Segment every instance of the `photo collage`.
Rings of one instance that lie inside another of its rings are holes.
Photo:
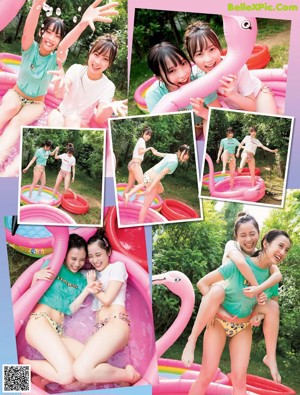
[[[299,356],[300,271],[298,267],[300,252],[300,128],[297,124],[300,62],[299,55],[300,11],[296,3],[243,3],[167,0],[75,0],[71,1],[51,0],[1,0],[0,25],[0,315],[2,321],[0,338],[1,394],[190,395],[293,395],[300,393]]]

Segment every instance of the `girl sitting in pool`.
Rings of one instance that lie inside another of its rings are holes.
[[[167,174],[171,174],[175,171],[178,166],[179,162],[182,163],[186,162],[189,158],[190,152],[190,147],[185,144],[179,147],[177,152],[173,154],[169,153],[159,153],[155,150],[155,155],[162,157],[164,158],[161,161],[151,168],[145,172],[144,177],[142,183],[137,185],[129,192],[124,196],[126,205],[127,204],[131,196],[136,193],[142,188],[145,187],[146,191],[139,194],[141,195],[145,195],[144,203],[140,210],[138,222],[140,223],[144,223],[147,212],[150,207],[153,200],[156,195],[165,192],[161,181]]]
[[[157,78],[157,80],[147,91],[145,98],[150,114],[161,98],[170,92],[174,91],[187,84],[191,81],[202,77],[206,74],[195,67],[192,67],[187,57],[183,51],[175,45],[168,42],[162,42],[153,46],[148,53],[148,65]],[[191,105],[182,109],[190,110],[194,109],[195,113],[195,127],[196,137],[201,137],[202,133],[206,133],[206,123],[208,115],[208,107],[220,107],[217,94],[214,92],[204,98],[203,103],[200,107],[197,100],[191,98]]]

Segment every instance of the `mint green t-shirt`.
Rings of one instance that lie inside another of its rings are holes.
[[[38,148],[40,149],[37,149],[34,155],[37,159],[36,160],[36,164],[39,165],[46,166],[47,160],[50,154],[50,151],[45,150],[42,148]]]
[[[170,169],[168,174],[172,174],[176,169],[178,165],[178,159],[177,154],[166,154],[166,156],[158,163],[154,166],[153,165],[152,170],[157,174],[158,174],[163,170],[166,168]]]
[[[223,148],[229,152],[229,154],[235,154],[235,148],[239,146],[239,144],[240,144],[238,140],[234,138],[225,138],[223,139],[222,139],[220,144]]]
[[[240,318],[246,317],[250,315],[254,307],[257,302],[256,298],[249,298],[244,295],[243,290],[244,288],[249,287],[247,281],[232,261],[231,261],[218,268],[219,273],[229,282],[225,290],[225,299],[222,305],[230,314],[235,315]],[[262,283],[270,277],[270,273],[269,269],[263,269],[254,264],[250,257],[245,256],[246,261],[257,279],[258,284]],[[264,291],[268,298],[278,296],[278,284],[277,284],[269,288]]]
[[[41,298],[38,303],[46,305],[58,311],[68,315],[72,315],[70,308],[71,303],[77,298],[87,284],[87,280],[86,279],[81,272],[72,273],[67,267],[63,264],[57,276],[51,285]],[[48,259],[42,266],[43,268],[50,264]]]

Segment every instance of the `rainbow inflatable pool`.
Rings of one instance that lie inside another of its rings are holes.
[[[43,187],[40,194],[38,193],[39,191],[39,186],[35,186],[33,190],[31,198],[29,198],[29,193],[30,185],[26,185],[21,188],[20,204],[24,205],[31,204],[47,204],[52,206],[57,207],[61,204],[61,194],[57,192],[52,197],[53,189],[48,187]]]

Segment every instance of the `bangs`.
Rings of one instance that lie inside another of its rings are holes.
[[[107,56],[109,59],[109,65],[111,65],[115,59],[117,54],[117,47],[112,40],[102,40],[100,39],[95,42],[90,51],[90,55],[92,53],[97,53],[100,55]]]
[[[55,34],[59,34],[61,37],[62,39],[66,34],[66,28],[64,23],[61,19],[53,17],[48,17],[50,18],[46,18],[43,24],[42,30],[43,32],[50,28]]]

